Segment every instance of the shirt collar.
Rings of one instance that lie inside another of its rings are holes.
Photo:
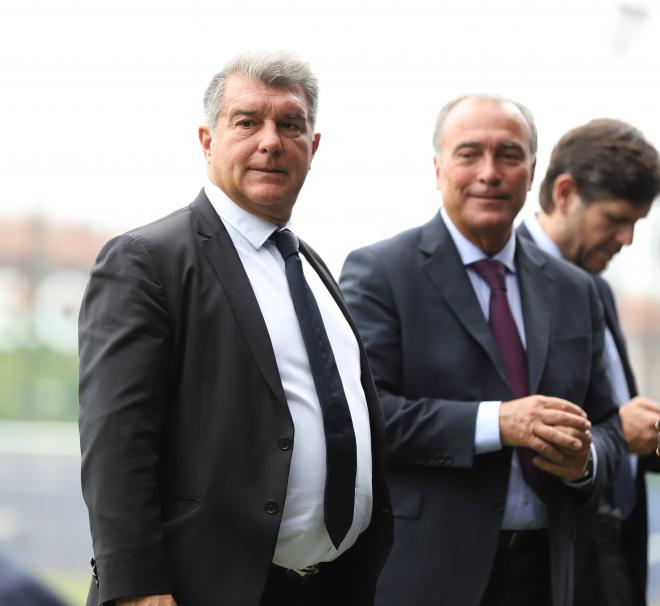
[[[525,224],[533,239],[535,244],[542,250],[553,257],[559,258],[563,258],[560,248],[557,245],[547,234],[543,228],[538,218],[537,213],[525,219]]]
[[[204,188],[204,190],[209,200],[222,220],[233,228],[238,232],[256,249],[260,249],[270,236],[278,227],[266,220],[256,216],[243,209],[234,202],[216,185],[209,180]]]
[[[514,262],[516,246],[515,233],[513,229],[509,238],[503,248],[496,254],[490,257],[462,234],[450,219],[444,207],[442,207],[440,211],[442,217],[461,258],[463,265],[468,266],[482,259],[490,259],[497,260],[503,263],[509,272],[516,274],[516,267]]]

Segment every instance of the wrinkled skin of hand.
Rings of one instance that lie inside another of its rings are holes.
[[[634,398],[619,408],[619,412],[624,435],[630,453],[641,455],[646,455],[654,451],[657,447],[658,436],[653,425],[660,415],[660,403],[641,396]]]
[[[500,434],[503,445],[528,447],[536,451],[539,455],[533,459],[535,465],[545,471],[569,481],[581,479],[585,472],[590,453],[591,437],[590,431],[591,425],[583,409],[569,401],[553,397],[538,395],[533,395],[502,403],[500,407]]]

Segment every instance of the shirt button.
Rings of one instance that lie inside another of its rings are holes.
[[[273,500],[269,500],[265,502],[265,511],[269,514],[273,515],[277,513],[279,508],[278,507],[277,503]]]
[[[286,437],[280,437],[277,442],[278,446],[282,451],[286,451],[290,449],[291,447],[291,439],[290,439]]]
[[[523,498],[523,502],[526,506],[529,502],[529,497],[526,495],[525,494]]]

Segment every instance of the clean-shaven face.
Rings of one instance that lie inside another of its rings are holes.
[[[279,225],[286,223],[309,170],[321,136],[313,133],[310,128],[307,102],[302,87],[273,87],[243,76],[231,76],[226,83],[221,112],[214,132],[207,127],[200,128],[200,138],[207,162],[209,178],[234,202],[249,212]]]
[[[531,129],[518,108],[507,102],[467,98],[453,108],[447,116],[442,130],[440,154],[435,158],[437,188],[441,190],[446,211],[460,232],[491,255],[496,253],[506,241],[511,231],[514,219],[523,205],[534,175],[534,159],[530,151]]]

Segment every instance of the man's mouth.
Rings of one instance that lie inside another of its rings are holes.
[[[499,201],[508,200],[508,196],[504,194],[486,193],[472,192],[468,192],[468,197],[483,199],[488,200]]]
[[[287,174],[285,170],[284,169],[270,168],[265,168],[253,167],[248,170],[250,170],[256,172],[264,173],[269,174]]]

